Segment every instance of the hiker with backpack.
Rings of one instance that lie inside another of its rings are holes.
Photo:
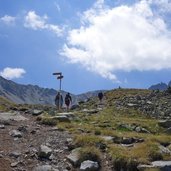
[[[102,103],[103,96],[104,96],[102,92],[100,92],[99,91],[98,96],[100,103]]]
[[[65,97],[65,103],[67,108],[67,112],[68,111],[71,104],[72,103],[72,99],[70,93],[67,93]]]
[[[62,108],[63,104],[63,98],[61,94],[59,93],[61,92],[58,92],[55,98],[55,105],[56,105],[58,110]]]

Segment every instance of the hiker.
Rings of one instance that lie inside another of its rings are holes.
[[[63,104],[63,98],[61,94],[59,93],[61,92],[58,92],[55,98],[55,105],[56,105],[58,110],[62,108]]]
[[[100,93],[99,91],[98,96],[100,103],[102,102],[103,97],[103,93],[101,91]]]
[[[72,102],[72,99],[70,93],[67,93],[65,97],[65,102],[67,109],[68,112],[69,108],[69,107]]]

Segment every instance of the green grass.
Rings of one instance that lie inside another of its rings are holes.
[[[110,91],[105,94],[105,100],[104,98],[105,108],[96,114],[88,115],[84,112],[78,111],[74,111],[78,118],[70,123],[58,123],[58,128],[60,128],[69,131],[74,137],[74,142],[73,142],[76,147],[81,147],[84,149],[81,154],[84,159],[94,154],[99,154],[96,156],[100,156],[99,149],[97,149],[97,144],[102,143],[106,145],[105,153],[111,158],[113,165],[116,170],[127,168],[131,171],[136,171],[136,168],[139,163],[144,164],[148,164],[152,161],[157,160],[171,160],[171,156],[165,154],[161,154],[159,149],[159,145],[165,145],[171,143],[171,137],[163,133],[164,129],[158,126],[158,121],[155,119],[150,117],[135,109],[118,109],[115,105],[115,99],[121,99],[127,96],[134,96],[141,95],[143,96],[148,94],[152,91],[146,90],[122,89]],[[144,140],[144,142],[134,144],[134,147],[125,147],[120,144],[116,144],[112,142],[104,141],[101,137],[104,136],[109,136],[118,137],[118,139],[133,137],[136,138],[140,138]],[[134,130],[122,127],[119,126],[124,124],[131,126],[135,125],[148,130],[151,134],[143,133],[138,133]],[[98,99],[94,98],[87,103],[82,104],[81,108],[95,109],[98,104]],[[92,154],[90,153],[92,150]]]

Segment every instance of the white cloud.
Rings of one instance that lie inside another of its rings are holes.
[[[98,1],[99,4],[87,11],[86,10],[81,18],[82,26],[78,29],[73,29],[68,32],[67,41],[64,46],[61,53],[62,56],[72,63],[78,63],[84,66],[88,70],[97,73],[103,77],[116,81],[118,81],[116,76],[114,73],[117,71],[126,71],[126,72],[135,70],[142,71],[159,70],[167,68],[171,68],[171,33],[162,17],[158,14],[154,13],[151,7],[153,1],[142,0],[131,6],[122,5],[112,8],[107,8],[102,5],[103,1]]]
[[[51,31],[53,31],[57,36],[61,36],[63,31],[58,25],[48,24],[47,21],[48,18],[47,15],[45,15],[42,17],[36,14],[35,11],[29,11],[26,16],[25,19],[25,21],[24,26],[28,28],[30,28],[36,30],[41,30],[45,29]]]
[[[15,19],[17,18],[7,15],[6,15],[2,17],[1,16],[0,20],[4,22],[4,23],[9,25],[10,24],[14,24],[15,23]]]
[[[25,75],[26,71],[22,68],[13,68],[7,67],[2,70],[4,71],[0,71],[0,76],[1,76],[7,79],[12,79],[19,78],[23,76],[24,73]]]

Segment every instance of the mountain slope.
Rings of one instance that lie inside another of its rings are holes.
[[[16,103],[21,103],[21,104],[25,103],[30,104],[53,104],[54,99],[56,94],[56,90],[52,89],[42,88],[38,86],[30,85],[24,85],[18,84],[12,81],[4,79],[3,77],[0,77],[0,95]]]
[[[10,80],[6,80],[6,79],[0,76],[0,96],[4,97],[10,100],[15,103],[20,104],[45,104],[54,105],[54,100],[57,93],[57,91],[53,89],[46,88],[42,88],[36,85],[24,85],[16,83]],[[77,95],[71,94],[73,104],[77,104],[80,101],[84,101],[89,98],[96,96],[100,90],[98,91],[93,91]],[[63,91],[62,92],[62,95],[64,98],[67,92]]]
[[[168,87],[168,85],[162,82],[161,83],[154,85],[150,86],[149,89],[150,90],[166,90]]]

